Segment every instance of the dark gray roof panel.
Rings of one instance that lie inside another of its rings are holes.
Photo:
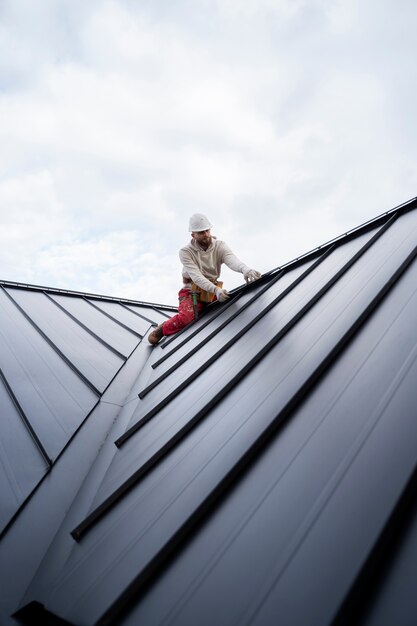
[[[97,394],[78,376],[16,308],[6,295],[0,289],[0,366],[24,412],[28,417],[51,458],[56,457],[65,445],[70,437],[97,401]]]
[[[48,469],[48,464],[42,455],[20,415],[18,410],[8,392],[3,381],[0,377],[0,405],[1,409],[0,432],[0,492],[1,496],[0,519],[0,533]]]
[[[102,393],[124,361],[123,359],[114,353],[89,333],[57,306],[44,294],[16,289],[7,289],[7,293],[11,296],[40,329],[82,374]]]
[[[161,311],[154,307],[150,308],[146,308],[127,304],[127,308],[133,312],[142,316],[146,320],[150,320],[155,323],[159,324],[165,321],[175,314],[175,311]]]
[[[414,483],[413,506],[408,511],[398,534],[394,552],[386,551],[388,557],[381,567],[376,571],[370,584],[370,593],[362,601],[362,609],[358,615],[355,622],[368,626],[411,626],[415,623],[417,614],[417,598],[415,584],[417,577],[417,503]]]
[[[120,352],[127,358],[138,343],[138,338],[95,308],[83,299],[53,294],[51,298],[61,305],[66,310],[89,329],[103,339],[116,350]]]
[[[305,607],[295,606],[294,600],[291,607],[292,619],[289,624],[305,623],[308,609],[317,616],[319,623],[326,623],[335,616],[340,605],[363,564],[404,487],[413,469],[417,451],[415,444],[416,438],[416,424],[409,411],[402,423],[403,433],[398,437],[398,412],[404,410],[403,401],[411,406],[417,371],[414,360],[413,367],[409,372],[400,393],[405,395],[400,399],[394,395],[380,417],[380,424],[369,435],[369,440],[363,439],[354,451],[356,456],[349,459],[351,465],[345,469],[346,474],[338,473],[339,485],[334,479],[328,487],[335,492],[324,508],[322,515],[313,527],[285,572],[285,577],[279,582],[274,580],[270,592],[253,623],[258,624],[271,623],[271,614],[277,611],[279,604],[291,591],[294,598],[294,585],[299,583],[301,574],[305,583],[303,598]],[[311,571],[306,572],[306,562],[318,561],[326,548],[326,567],[321,571],[320,581]],[[394,453],[400,460],[393,468],[388,480],[383,480],[387,457]],[[329,591],[325,602],[318,602],[318,596],[325,588]],[[337,550],[343,541],[343,571],[339,571],[341,554]],[[346,512],[348,501],[354,513],[350,514]],[[370,458],[379,472],[370,468]],[[406,445],[401,441],[405,436],[408,440]],[[367,515],[360,515],[365,510]]]
[[[149,309],[145,309],[142,317],[142,310],[139,306],[138,309],[137,314],[125,306],[117,303],[97,300],[92,300],[88,299],[87,301],[94,306],[103,311],[132,331],[142,336],[147,333],[153,321]]]

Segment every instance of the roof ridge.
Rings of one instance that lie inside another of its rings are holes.
[[[263,274],[262,278],[268,277],[285,268],[288,268],[302,260],[306,260],[309,256],[313,256],[321,252],[326,248],[334,244],[355,236],[378,225],[378,223],[384,220],[390,215],[398,212],[399,215],[411,210],[417,209],[417,195],[401,204],[374,217],[358,226],[351,229],[342,234],[335,237],[297,257]],[[247,286],[243,285],[231,291],[230,293],[235,293]]]

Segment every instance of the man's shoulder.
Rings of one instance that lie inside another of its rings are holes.
[[[224,253],[229,250],[229,248],[225,241],[223,240],[216,239],[214,243],[215,249],[217,252],[218,253]]]
[[[195,251],[195,249],[192,245],[192,242],[189,242],[179,250],[180,253],[184,252]]]

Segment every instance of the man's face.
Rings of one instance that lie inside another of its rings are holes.
[[[203,231],[197,232],[192,232],[192,236],[203,248],[207,248],[211,243],[212,239],[211,234],[211,229],[208,229]]]

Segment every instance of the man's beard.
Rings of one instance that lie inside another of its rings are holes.
[[[210,245],[212,241],[212,237],[210,236],[208,237],[204,237],[204,238],[200,240],[200,243],[203,247],[208,248]]]

